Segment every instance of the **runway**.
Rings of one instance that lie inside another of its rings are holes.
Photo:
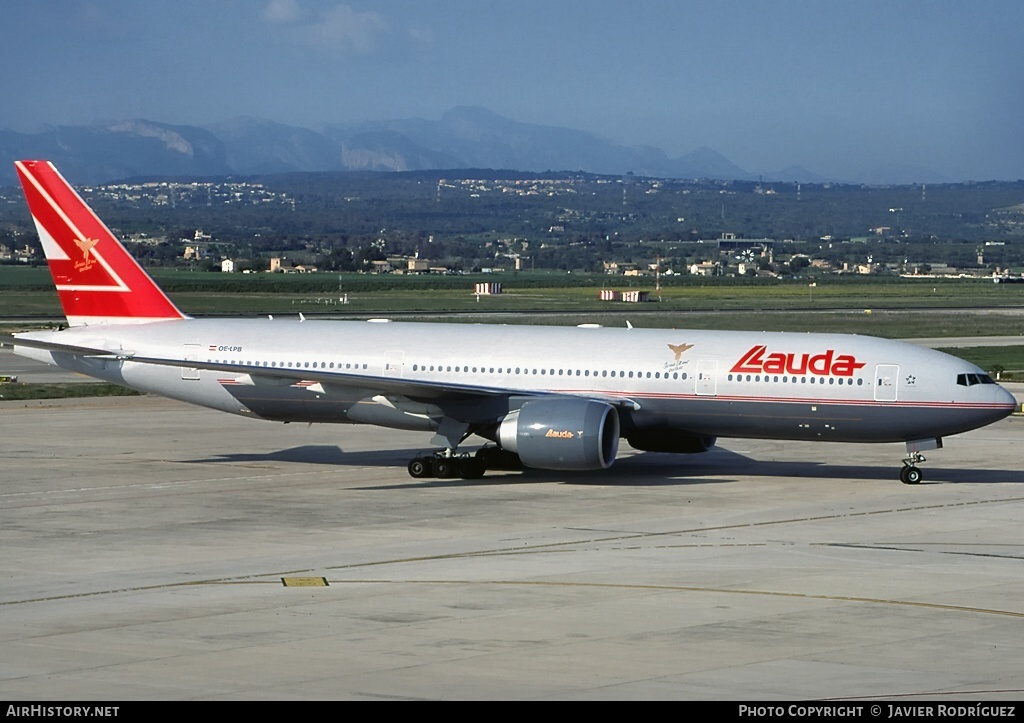
[[[914,488],[896,481],[902,445],[844,445],[727,440],[705,456],[640,455],[624,447],[615,466],[603,474],[492,473],[481,480],[412,480],[403,467],[430,435],[365,427],[280,425],[239,418],[152,397],[0,403],[0,545],[0,697],[10,700],[569,699],[1018,699],[1024,689],[1024,623],[1022,417],[948,440],[923,466],[925,483]]]

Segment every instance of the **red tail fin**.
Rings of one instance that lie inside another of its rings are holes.
[[[185,318],[182,314],[55,168],[48,161],[19,161],[15,163],[63,309],[70,325],[143,322]]]

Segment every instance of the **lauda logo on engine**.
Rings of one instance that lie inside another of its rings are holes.
[[[777,352],[767,353],[767,345],[757,345],[748,350],[730,371],[734,373],[783,374],[852,377],[857,370],[865,366],[864,362],[858,362],[855,356],[844,354],[837,355],[833,349],[828,349],[824,353],[812,355],[808,353],[800,354]]]

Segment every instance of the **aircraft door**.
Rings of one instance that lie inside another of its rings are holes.
[[[697,361],[695,388],[695,394],[703,396],[713,396],[717,394],[717,360],[702,359]]]
[[[404,355],[404,351],[386,351],[385,356],[383,375],[387,377],[402,378],[403,374]]]
[[[899,365],[890,364],[877,364],[874,378],[874,401],[891,402],[897,401],[898,393]]]

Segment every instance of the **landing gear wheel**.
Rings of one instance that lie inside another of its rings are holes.
[[[458,465],[455,459],[438,459],[434,464],[434,473],[437,478],[448,478],[458,476]]]
[[[911,466],[904,466],[900,472],[900,479],[902,483],[910,485],[915,485],[920,483],[923,478],[921,471],[917,467]]]
[[[417,457],[410,461],[408,465],[408,473],[414,478],[423,478],[431,476],[431,468],[432,466],[430,460],[421,457]]]
[[[411,477],[419,479],[424,478],[451,478],[478,479],[484,476],[489,466],[485,459],[464,454],[459,456],[445,454],[439,452],[432,455],[416,457],[408,463],[407,470]]]

